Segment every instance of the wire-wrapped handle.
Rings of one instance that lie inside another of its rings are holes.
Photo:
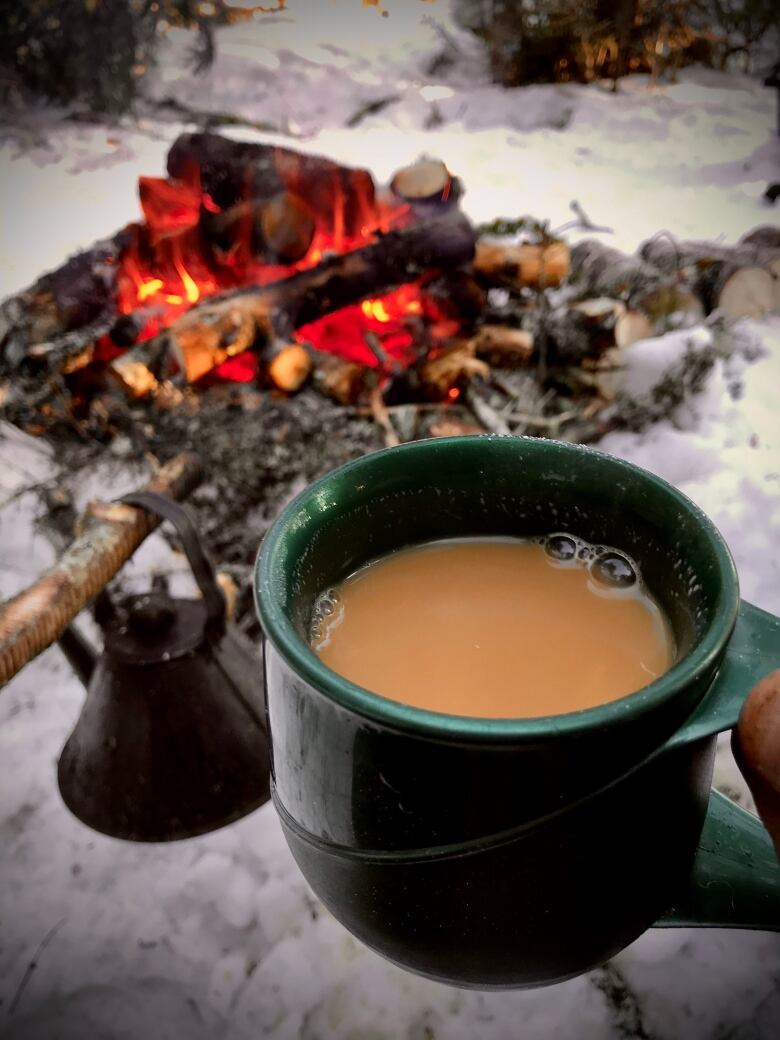
[[[91,503],[82,517],[77,537],[57,562],[32,586],[4,604],[0,612],[0,688],[4,685],[26,664],[57,639],[76,615],[104,588],[145,539],[160,523],[159,517],[145,510],[119,503]],[[200,459],[194,453],[182,453],[161,468],[143,489],[178,499],[184,498],[200,483],[202,472]]]

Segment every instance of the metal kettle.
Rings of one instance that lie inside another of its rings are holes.
[[[85,824],[107,835],[135,841],[165,841],[196,836],[233,822],[269,799],[269,756],[264,713],[261,665],[239,633],[226,620],[225,601],[191,519],[178,503],[154,492],[140,491],[120,500],[168,519],[176,528],[203,598],[196,600],[171,598],[164,583],[156,580],[151,592],[114,601],[103,591],[93,610],[104,637],[100,655],[73,626],[60,637],[59,644],[88,690],[83,710],[59,758],[58,782],[65,805]]]

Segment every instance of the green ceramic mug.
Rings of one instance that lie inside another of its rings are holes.
[[[291,850],[309,883],[334,916],[366,944],[405,968],[454,984],[481,988],[555,983],[601,964],[652,925],[691,924],[780,929],[780,872],[769,837],[756,819],[710,790],[716,734],[735,725],[741,703],[754,681],[780,663],[780,620],[739,600],[736,572],[725,543],[705,515],[674,487],[632,465],[593,450],[541,439],[478,437],[422,441],[369,455],[340,468],[305,490],[282,513],[263,543],[256,569],[256,600],[265,635],[266,692],[275,803]],[[672,623],[679,652],[675,667],[641,691],[615,702],[557,717],[494,720],[442,715],[390,701],[353,684],[325,667],[308,646],[307,633],[316,596],[367,562],[405,546],[439,538],[474,535],[536,536],[560,530],[622,549],[639,562],[648,585]]]

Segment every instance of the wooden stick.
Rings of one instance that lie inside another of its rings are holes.
[[[160,524],[160,519],[143,510],[122,504],[90,503],[84,515],[76,538],[57,563],[32,586],[6,603],[0,612],[0,688],[4,685],[26,664],[57,639],[76,615],[103,589],[144,540]],[[198,456],[184,452],[162,467],[144,488],[178,499],[184,498],[201,480],[201,467]]]

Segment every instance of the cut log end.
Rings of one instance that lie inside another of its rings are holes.
[[[308,378],[312,370],[313,364],[309,351],[302,344],[292,343],[277,348],[267,366],[267,375],[273,385],[286,393],[295,393],[301,388]]]
[[[759,319],[764,317],[773,310],[775,295],[775,287],[773,278],[770,272],[760,267],[744,267],[738,269],[725,278],[716,298],[717,309],[730,318],[748,318]]]
[[[451,181],[450,174],[445,164],[439,160],[425,159],[397,171],[391,182],[392,191],[405,201],[416,202],[438,198],[444,198]]]
[[[639,341],[652,337],[654,333],[653,323],[647,315],[640,311],[629,309],[619,316],[615,324],[614,333],[615,344],[619,349],[623,349]]]

